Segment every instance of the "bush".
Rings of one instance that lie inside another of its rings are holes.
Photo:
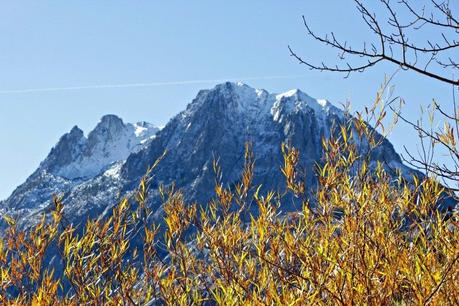
[[[379,145],[363,121],[358,119],[340,129],[336,136],[324,141],[324,162],[316,167],[319,183],[314,198],[308,199],[298,171],[298,150],[283,145],[284,163],[281,168],[285,178],[286,191],[260,194],[258,186],[251,186],[255,164],[250,145],[246,146],[245,163],[240,182],[230,189],[222,185],[218,179],[221,175],[218,163],[213,163],[216,174],[215,199],[204,206],[186,203],[183,194],[173,188],[159,187],[164,201],[164,221],[160,227],[150,221],[152,213],[146,204],[149,180],[156,164],[141,181],[134,200],[124,199],[115,207],[109,219],[88,221],[82,235],[77,234],[76,229],[65,221],[64,206],[59,198],[55,198],[52,216],[26,232],[19,230],[12,219],[5,217],[11,225],[0,243],[0,303],[5,304],[226,304],[273,304],[290,305],[321,304],[459,304],[459,235],[456,215],[444,215],[433,208],[445,191],[438,182],[430,178],[414,178],[410,181],[400,175],[397,179],[387,173],[384,165],[371,160],[370,153],[362,154],[355,145],[364,138],[369,140],[371,150]],[[46,250],[53,245],[64,268],[59,277],[44,263]],[[293,199],[303,204],[300,212],[282,213],[283,204]],[[254,204],[257,209],[246,222],[242,217]],[[143,248],[136,249],[133,244],[134,239],[142,239]]]

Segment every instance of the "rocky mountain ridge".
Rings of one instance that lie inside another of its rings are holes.
[[[201,90],[184,111],[172,118],[166,126],[155,134],[149,125],[123,125],[121,119],[113,116],[104,117],[94,131],[85,138],[81,130],[76,128],[64,135],[35,173],[0,205],[4,211],[28,221],[39,218],[50,206],[52,193],[62,194],[66,212],[73,223],[84,223],[87,218],[106,215],[119,199],[134,190],[147,169],[166,151],[168,152],[155,171],[155,176],[150,187],[149,204],[159,217],[162,211],[157,189],[158,185],[175,183],[183,192],[187,200],[204,203],[212,197],[215,178],[212,168],[212,159],[219,158],[225,184],[232,185],[238,180],[244,161],[244,144],[251,141],[256,160],[254,184],[263,186],[262,190],[282,190],[284,181],[279,168],[282,162],[281,144],[286,141],[301,151],[300,166],[306,171],[305,183],[311,191],[317,186],[317,178],[314,173],[315,166],[323,158],[322,137],[329,137],[333,126],[345,122],[347,114],[327,101],[314,99],[298,89],[279,94],[271,94],[264,90],[252,88],[242,83],[226,82],[208,90]],[[382,145],[371,155],[374,161],[380,161],[395,169],[400,169],[407,177],[417,172],[405,166],[389,141],[383,139]],[[126,137],[139,131],[142,137]],[[94,162],[94,156],[102,163]],[[286,211],[296,207],[285,207]]]

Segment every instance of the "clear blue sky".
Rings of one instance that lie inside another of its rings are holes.
[[[337,104],[351,99],[355,111],[371,102],[385,75],[395,72],[395,66],[381,65],[364,74],[357,74],[345,79],[340,75],[310,71],[299,65],[289,55],[287,45],[291,45],[299,52],[311,59],[336,59],[336,55],[307,38],[301,19],[302,14],[306,15],[312,26],[320,32],[335,30],[337,34],[359,41],[370,36],[359,18],[351,1],[266,1],[87,1],[4,1],[0,6],[0,90],[136,83],[163,82],[186,80],[241,79],[251,76],[289,75],[302,77],[287,79],[265,79],[246,81],[249,85],[275,92],[299,88],[316,98],[325,98]],[[94,127],[102,115],[109,113],[117,114],[129,122],[145,120],[161,126],[190,102],[200,88],[214,87],[215,81],[204,84],[197,84],[126,88],[84,89],[67,91],[12,93],[0,93],[0,198],[4,198],[35,169],[61,135],[77,125],[87,132]],[[405,111],[411,118],[417,118],[420,104],[428,104],[433,97],[443,101],[451,101],[451,87],[403,71],[395,78],[396,93],[407,99]],[[404,144],[415,149],[414,134],[403,125],[389,137],[399,151]]]

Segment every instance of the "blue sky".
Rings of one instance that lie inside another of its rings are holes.
[[[290,57],[286,46],[290,45],[305,57],[317,60],[327,59],[336,60],[336,54],[307,38],[300,16],[304,14],[313,28],[321,32],[333,31],[354,41],[362,41],[372,36],[361,22],[351,1],[175,1],[162,1],[3,1],[0,9],[0,199],[8,196],[16,186],[24,181],[45,157],[61,135],[77,125],[87,132],[95,126],[102,115],[109,113],[117,114],[128,122],[145,120],[161,126],[190,102],[199,89],[213,87],[216,82],[140,87],[85,89],[62,91],[11,93],[1,93],[6,90],[121,84],[202,80],[240,79],[244,82],[244,77],[289,76],[293,78],[247,80],[249,85],[276,93],[298,87],[315,98],[325,98],[336,104],[350,100],[355,111],[371,103],[385,75],[393,73],[397,68],[384,63],[363,74],[356,74],[347,79],[340,75],[310,71]],[[420,105],[427,105],[433,97],[447,104],[451,99],[451,87],[408,72],[399,72],[393,82],[396,94],[404,97],[408,102],[403,112],[414,120],[419,114]],[[405,126],[401,126],[389,137],[399,152],[403,145],[416,149],[416,134]]]

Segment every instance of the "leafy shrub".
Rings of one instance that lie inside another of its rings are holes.
[[[285,191],[260,194],[260,186],[251,186],[255,162],[250,145],[246,146],[245,163],[240,182],[231,188],[222,185],[219,179],[222,175],[218,163],[213,163],[216,174],[215,198],[205,206],[186,203],[183,194],[172,187],[159,187],[163,199],[164,221],[160,227],[150,221],[152,213],[146,204],[149,178],[153,177],[155,165],[141,181],[134,199],[124,199],[114,208],[111,216],[104,220],[89,220],[82,235],[77,234],[76,229],[65,221],[64,206],[58,197],[52,215],[27,231],[20,231],[13,220],[5,216],[11,227],[0,241],[0,303],[5,304],[213,304],[277,304],[286,305],[329,304],[459,304],[459,238],[457,214],[444,215],[433,208],[445,191],[438,182],[430,178],[414,178],[409,182],[400,175],[396,180],[382,164],[371,160],[370,151],[380,145],[362,119],[358,119],[341,128],[336,136],[324,141],[324,161],[316,167],[319,183],[314,198],[308,199],[298,169],[299,151],[283,144],[284,165],[280,168],[285,177]],[[47,249],[53,245],[63,268],[62,275],[57,276],[44,260]],[[293,213],[282,213],[283,204],[293,198],[302,204],[302,209]],[[355,144],[363,139],[369,140],[370,150],[364,155]],[[246,221],[241,217],[255,206],[257,212]],[[135,249],[132,244],[133,239],[142,239],[143,248]]]

